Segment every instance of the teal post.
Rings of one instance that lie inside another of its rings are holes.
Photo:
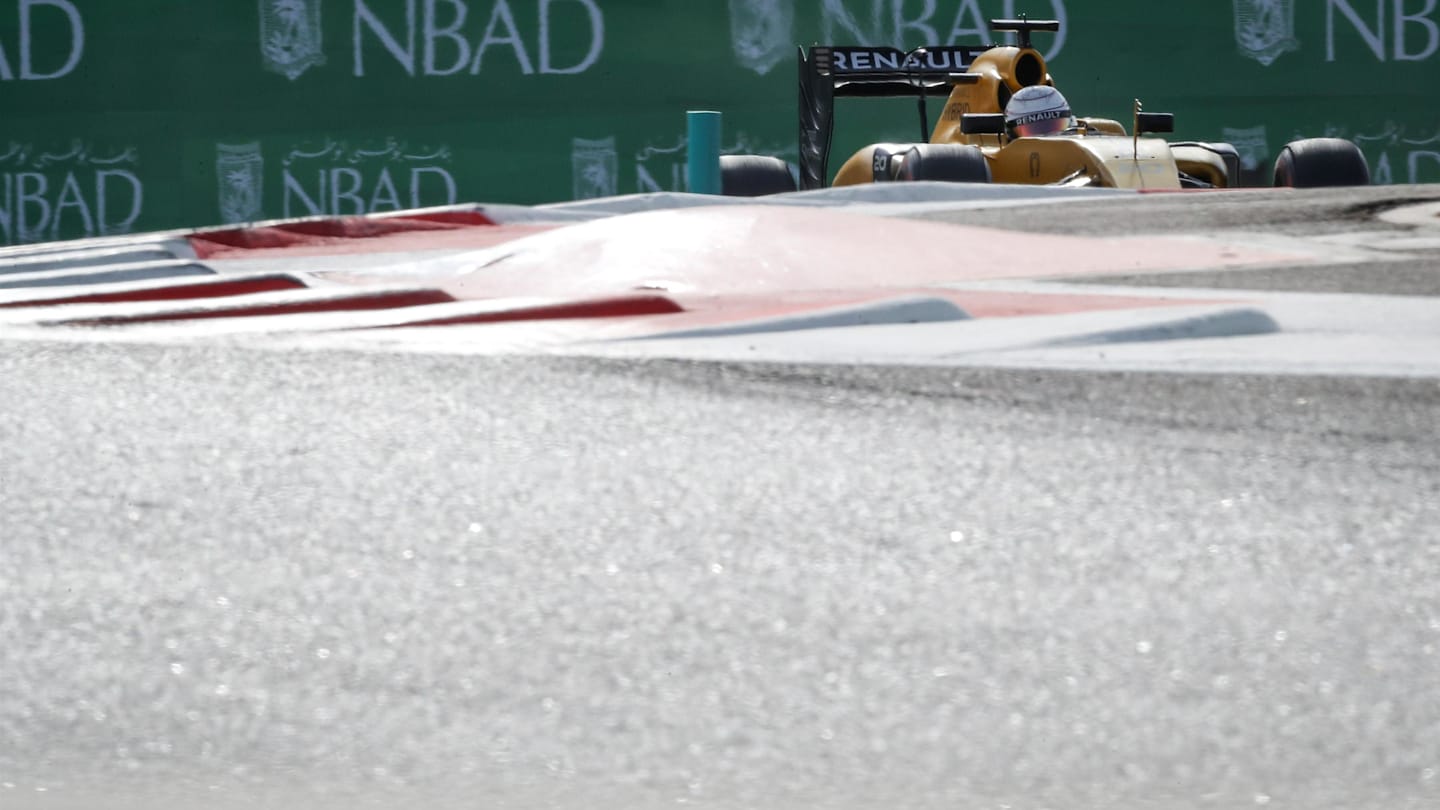
[[[687,159],[687,179],[689,190],[693,193],[718,195],[722,193],[720,170],[720,158],[722,119],[721,113],[712,111],[688,111],[687,116],[688,150]]]

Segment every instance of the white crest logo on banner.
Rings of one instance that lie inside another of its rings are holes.
[[[325,58],[322,49],[321,0],[259,0],[260,28],[260,45],[266,69],[285,76],[293,81],[312,67],[324,64]]]
[[[793,58],[795,14],[793,0],[729,0],[732,47],[739,65],[760,75],[765,75],[779,65]]]
[[[216,144],[217,155],[218,205],[223,222],[228,223],[252,222],[263,218],[262,208],[264,162],[259,143],[236,145]]]
[[[592,140],[572,138],[573,198],[577,200],[616,196],[618,187],[618,157],[615,137]]]
[[[1299,50],[1299,43],[1295,36],[1295,22],[1294,0],[1234,0],[1234,26],[1237,45],[1242,54],[1268,67],[1284,53]]]
[[[1222,139],[1235,147],[1240,157],[1242,168],[1249,172],[1260,169],[1270,155],[1266,126],[1257,126],[1246,128],[1222,128]]]

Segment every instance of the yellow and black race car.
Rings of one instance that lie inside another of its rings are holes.
[[[1029,135],[1006,117],[1007,105],[1020,94],[1040,95],[1033,88],[1055,88],[1043,55],[1031,45],[1032,32],[1059,30],[1058,20],[991,20],[991,31],[1016,33],[1016,45],[927,47],[908,52],[886,47],[816,46],[800,51],[799,188],[804,190],[876,182],[925,180],[1148,189],[1229,188],[1239,185],[1239,155],[1229,143],[1171,142],[1151,135],[1174,132],[1172,114],[1144,112],[1137,100],[1130,132],[1117,120],[1071,116],[1066,108],[1063,127],[1042,136]],[[832,180],[827,176],[836,98],[915,96],[920,116],[920,143],[876,143],[861,149],[843,163]],[[1304,187],[1369,184],[1369,168],[1358,148],[1347,140],[1314,138],[1287,143],[1276,162],[1274,185]],[[796,189],[796,182],[782,160],[758,156],[724,156],[720,164],[724,194],[752,196]],[[929,125],[928,99],[949,95],[936,125]]]

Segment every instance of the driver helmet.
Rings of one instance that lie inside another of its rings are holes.
[[[1007,104],[1005,110],[1006,130],[1011,138],[1036,137],[1059,134],[1076,126],[1076,120],[1067,101],[1061,93],[1053,87],[1041,85],[1025,87],[1016,92]]]

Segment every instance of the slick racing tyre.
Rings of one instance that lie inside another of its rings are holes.
[[[900,181],[931,181],[989,183],[992,179],[989,165],[981,150],[973,146],[954,144],[911,144],[890,156],[892,160],[899,158],[897,167],[893,168],[893,179]]]
[[[1278,187],[1313,188],[1368,185],[1372,182],[1368,164],[1359,149],[1349,141],[1337,138],[1313,138],[1291,142],[1283,148],[1275,164],[1274,185]]]
[[[797,191],[796,183],[786,162],[776,157],[751,155],[722,155],[720,161],[722,194],[728,196],[753,197]]]

